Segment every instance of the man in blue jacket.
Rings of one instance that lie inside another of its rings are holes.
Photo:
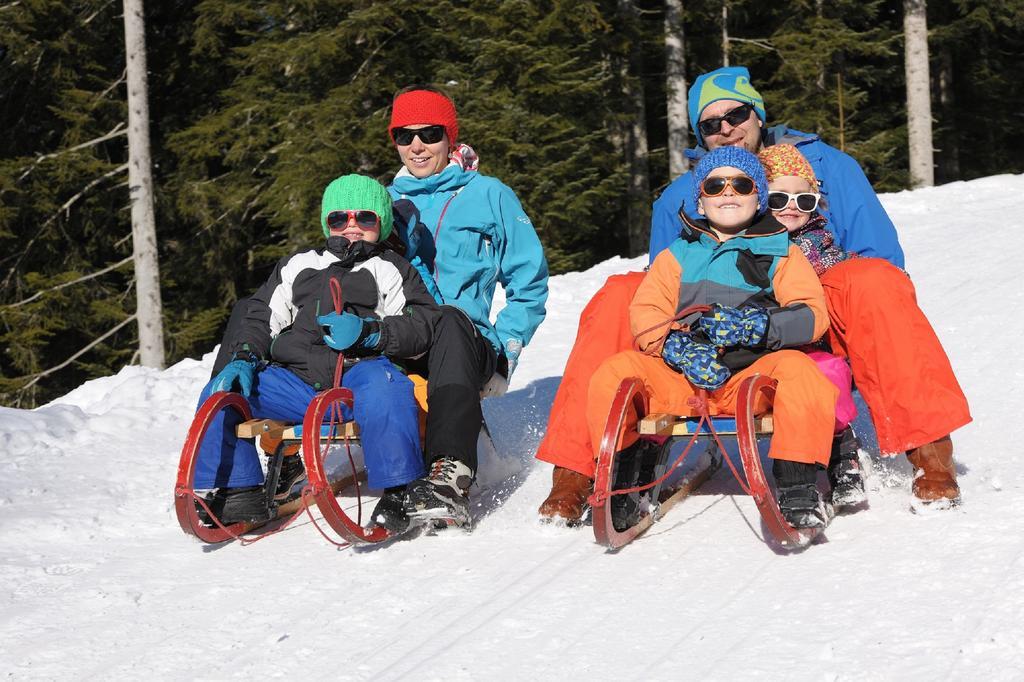
[[[698,122],[694,129],[699,147],[686,151],[689,158],[697,160],[710,150],[725,146],[741,146],[756,154],[763,147],[784,143],[794,145],[811,164],[820,183],[819,190],[824,200],[820,209],[844,249],[865,256],[884,258],[902,269],[904,259],[895,228],[862,170],[854,158],[822,142],[817,135],[797,131],[782,125],[766,128],[766,117],[763,100],[751,84],[747,67],[738,66],[721,68],[698,77],[690,91],[688,106],[690,120]],[[699,219],[694,198],[692,173],[688,172],[670,184],[654,204],[649,253],[651,260],[679,236],[682,225],[678,212],[682,206],[690,216]]]
[[[747,67],[724,67],[700,76],[689,89],[689,119],[694,122],[698,147],[686,153],[692,159],[698,159],[711,150],[726,146],[740,146],[755,154],[763,147],[784,142],[796,146],[810,162],[818,179],[823,200],[820,210],[842,246],[848,251],[886,259],[900,268],[905,264],[895,228],[855,159],[821,141],[818,136],[793,130],[783,125],[767,128],[763,98],[752,85]],[[644,275],[643,271],[613,276],[584,309],[577,337],[551,410],[547,431],[535,457],[554,464],[552,491],[538,510],[543,518],[561,518],[571,523],[578,521],[586,509],[586,499],[592,488],[595,450],[584,427],[586,422],[584,408],[590,377],[605,358],[630,346],[632,335],[625,310]],[[679,213],[681,209],[697,220],[693,174],[688,172],[670,184],[653,205],[649,256],[651,261],[680,235],[682,223]]]

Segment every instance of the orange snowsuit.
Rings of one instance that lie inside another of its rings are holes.
[[[939,339],[916,302],[916,294],[910,278],[883,259],[861,257],[835,265],[821,276],[831,324],[828,334],[833,353],[848,357],[858,390],[870,409],[882,453],[897,453],[932,442],[971,421],[968,405]],[[631,348],[632,336],[624,310],[644,278],[644,271],[611,276],[586,306],[580,318],[577,336],[552,406],[547,431],[536,453],[538,459],[594,477],[593,447],[586,424],[587,384],[599,365],[614,353]]]
[[[967,400],[954,374],[946,353],[926,317],[917,304],[913,283],[905,273],[882,258],[855,258],[834,265],[821,276],[831,322],[828,337],[833,354],[849,359],[855,383],[870,410],[881,453],[892,454],[907,451],[941,438],[971,421]]]
[[[735,414],[737,390],[743,379],[756,373],[774,378],[779,382],[772,408],[776,429],[769,455],[774,458],[827,465],[833,432],[835,400],[839,391],[817,368],[814,361],[799,351],[781,349],[805,344],[821,337],[829,325],[825,299],[818,277],[798,247],[789,243],[784,228],[768,216],[747,230],[744,236],[720,242],[701,221],[688,222],[689,234],[658,255],[629,305],[629,320],[636,350],[621,352],[602,362],[588,384],[586,419],[592,445],[599,444],[606,425],[608,410],[620,381],[627,377],[639,377],[649,394],[651,411],[683,415],[695,414],[687,402],[697,389],[662,361],[661,351],[668,329],[681,328],[697,315],[665,325],[685,307],[715,303],[737,307],[747,301],[768,302],[771,316],[765,353],[747,366],[736,370],[725,385],[708,395],[711,414]],[[627,421],[625,447],[636,439],[635,430]],[[763,396],[756,410],[763,413],[769,406]],[[598,449],[591,447],[591,458],[596,457]]]

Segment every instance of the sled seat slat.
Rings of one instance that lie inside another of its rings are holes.
[[[685,436],[695,434],[700,418],[694,417],[682,417],[665,413],[653,413],[640,420],[637,428],[640,435],[671,436]],[[716,432],[720,435],[735,435],[737,431],[735,417],[720,416],[711,418]],[[770,414],[755,417],[754,422],[756,432],[760,434],[773,434],[773,419]],[[703,429],[701,435],[708,435],[707,429]]]
[[[240,423],[236,429],[236,436],[243,438],[252,438],[265,435],[275,439],[282,439],[286,441],[302,441],[302,425],[291,425],[277,420],[263,419],[254,419]],[[346,422],[335,426],[335,439],[352,438],[357,438],[359,434],[358,425],[354,422]],[[330,437],[331,426],[324,424],[321,428],[321,439]]]

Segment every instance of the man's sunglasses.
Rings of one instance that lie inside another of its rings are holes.
[[[791,194],[781,191],[770,191],[768,195],[768,205],[771,210],[780,211],[784,209],[789,205],[790,201],[795,201],[796,208],[800,211],[806,213],[813,212],[819,205],[820,195],[813,193],[805,193]]]
[[[746,196],[757,192],[754,180],[744,175],[730,177],[710,177],[704,180],[701,186],[701,195],[709,197],[716,197],[722,194],[727,187],[731,186],[734,192],[739,195]]]
[[[330,229],[344,229],[350,222],[354,222],[357,227],[366,230],[380,228],[380,218],[376,212],[368,210],[340,210],[329,213],[327,217],[327,222]]]
[[[392,129],[392,135],[394,140],[397,145],[406,146],[412,144],[414,137],[418,136],[423,144],[433,144],[441,141],[445,133],[445,129],[443,125],[432,125],[422,128],[414,129],[399,127]]]
[[[749,104],[744,104],[726,112],[722,117],[713,117],[702,120],[697,124],[698,128],[702,135],[706,137],[720,133],[723,121],[728,123],[734,127],[738,126],[747,121],[754,110],[753,106]]]

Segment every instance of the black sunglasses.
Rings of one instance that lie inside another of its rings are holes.
[[[327,217],[327,221],[329,228],[336,229],[343,229],[349,224],[350,220],[354,220],[355,224],[361,229],[373,229],[380,226],[380,219],[376,212],[368,210],[340,210],[329,213]]]
[[[731,126],[735,127],[747,121],[750,115],[754,110],[753,106],[749,104],[744,104],[726,112],[722,117],[713,117],[702,120],[697,124],[699,130],[704,137],[717,134],[721,131],[722,121],[728,122]]]
[[[786,208],[791,200],[794,201],[798,210],[805,213],[809,213],[813,211],[819,206],[820,195],[813,193],[805,193],[791,194],[781,191],[770,191],[768,195],[768,205],[771,210],[780,211]]]
[[[703,196],[714,197],[721,195],[725,190],[727,186],[731,186],[734,192],[739,195],[744,196],[750,195],[756,192],[755,182],[750,178],[744,175],[729,177],[709,177],[701,184],[701,193]]]
[[[445,133],[445,129],[443,125],[432,125],[422,128],[414,129],[399,127],[392,129],[392,135],[394,140],[397,145],[406,146],[412,144],[414,138],[418,136],[423,144],[433,144],[441,141]]]

